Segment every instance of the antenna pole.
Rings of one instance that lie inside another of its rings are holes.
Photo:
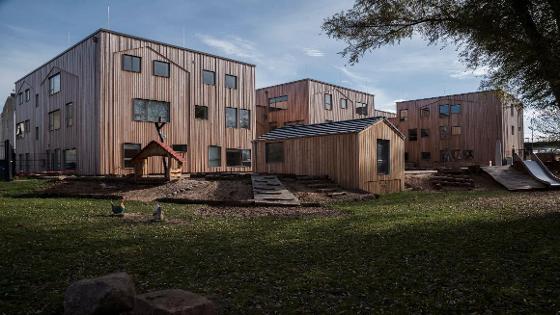
[[[107,12],[107,28],[110,29],[110,1],[108,1]]]

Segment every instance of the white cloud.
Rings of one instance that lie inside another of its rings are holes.
[[[303,50],[306,55],[312,57],[321,57],[325,56],[325,53],[319,50],[310,48],[304,48]]]
[[[483,77],[489,73],[489,67],[485,66],[472,70],[466,69],[457,69],[451,70],[450,77],[456,79],[469,79],[474,77],[477,78]]]
[[[233,36],[226,38],[219,38],[209,35],[198,34],[197,37],[206,45],[217,49],[228,56],[247,59],[254,61],[260,60],[261,57],[256,48],[254,43],[248,40],[243,39],[239,37]]]

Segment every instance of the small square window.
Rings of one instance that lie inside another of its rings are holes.
[[[207,85],[215,85],[215,72],[207,70],[203,70],[203,83]]]
[[[406,109],[402,109],[404,110],[400,110],[399,113],[400,121],[406,121],[408,118],[408,110]]]
[[[238,149],[227,149],[226,152],[226,166],[232,167],[241,166],[241,162],[242,160],[241,155],[241,151]]]
[[[449,112],[449,105],[447,104],[443,104],[445,105],[439,105],[439,114],[440,118],[445,118],[449,117],[450,113]]]
[[[344,98],[341,98],[340,101],[340,108],[342,109],[346,109],[347,107],[348,100]]]
[[[448,138],[449,134],[448,130],[448,126],[440,126],[439,129],[440,133],[440,137],[441,139],[445,139]]]
[[[237,128],[237,109],[235,108],[226,107],[226,128]]]
[[[231,75],[226,74],[225,77],[225,84],[226,88],[233,89],[237,89],[237,76]]]
[[[356,114],[362,116],[367,116],[368,114],[368,108],[366,103],[356,102]]]
[[[195,105],[195,118],[197,119],[208,120],[208,108],[207,106]]]
[[[452,126],[452,135],[460,135],[462,134],[462,130],[461,126]]]
[[[451,114],[460,114],[462,110],[462,106],[459,104],[453,104],[451,105],[450,106]]]
[[[431,152],[421,152],[421,159],[424,160],[431,160]]]
[[[417,141],[417,129],[409,129],[408,132],[408,140],[411,141]]]
[[[134,56],[130,55],[123,55],[122,58],[122,69],[126,71],[135,72],[141,72],[141,57]]]
[[[166,62],[165,62],[154,60],[153,65],[153,74],[156,76],[165,77],[169,77],[170,75],[170,64]]]
[[[421,129],[421,138],[424,138],[429,137],[429,129]]]

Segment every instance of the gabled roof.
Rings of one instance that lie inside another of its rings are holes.
[[[336,88],[342,89],[368,95],[370,96],[374,96],[376,95],[370,93],[350,88],[349,88],[335,84],[310,78],[306,78],[302,79],[286,82],[264,87],[258,88],[256,89],[257,91],[285,85],[289,85],[299,83],[305,81],[315,82],[318,83]]]
[[[404,137],[401,132],[383,117],[379,116],[377,117],[373,117],[361,119],[348,120],[324,123],[316,124],[300,125],[286,126],[275,129],[259,137],[257,140],[266,140],[271,141],[307,137],[342,134],[353,133],[358,133],[375,124],[384,121],[396,132],[402,137]]]
[[[130,162],[134,164],[152,156],[163,156],[170,157],[184,164],[184,159],[179,154],[166,144],[156,140],[153,140],[144,147]]]

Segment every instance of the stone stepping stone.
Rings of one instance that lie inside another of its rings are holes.
[[[283,193],[280,191],[256,191],[254,192],[258,194],[275,195],[280,195]]]

